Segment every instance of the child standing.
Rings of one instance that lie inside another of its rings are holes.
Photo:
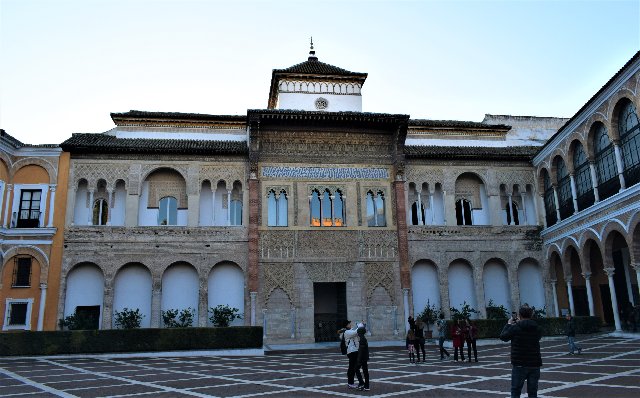
[[[416,363],[415,360],[415,334],[412,328],[407,332],[406,341],[406,347],[408,351],[409,355],[410,363]]]
[[[368,342],[365,336],[366,331],[366,327],[359,327],[357,331],[359,338],[358,363],[356,372],[360,381],[361,380],[360,371],[361,368],[364,375],[364,384],[358,386],[358,390],[363,391],[369,391],[370,389],[368,366],[369,354]]]

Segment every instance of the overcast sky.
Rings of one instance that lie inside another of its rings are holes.
[[[370,74],[363,88],[363,110],[367,112],[402,113],[417,118],[481,121],[485,113],[501,114],[570,117],[640,49],[640,0],[574,1],[254,1],[139,0],[77,1],[0,0],[0,127],[25,143],[60,143],[74,133],[100,133],[114,127],[109,113],[133,110],[219,114],[246,114],[246,110],[266,108],[272,68],[285,68],[306,60],[312,35],[319,60],[348,70]]]

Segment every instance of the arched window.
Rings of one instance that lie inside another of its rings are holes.
[[[288,208],[287,203],[286,191],[282,190],[280,192],[276,197],[275,190],[271,190],[268,195],[268,226],[287,226],[288,222],[288,216],[287,212]]]
[[[560,212],[561,219],[565,219],[571,216],[574,212],[572,197],[570,178],[565,162],[562,158],[558,157],[556,161],[557,179],[557,189]]]
[[[92,221],[93,225],[106,225],[108,217],[108,205],[106,200],[101,198],[95,201],[93,206]]]
[[[519,221],[518,206],[516,202],[512,200],[512,202],[506,204],[507,224],[508,225],[519,225]]]
[[[624,175],[626,186],[629,187],[640,181],[640,123],[634,105],[629,101],[621,110],[619,116],[619,123],[618,128],[621,141]]]
[[[373,191],[368,191],[366,197],[367,219],[367,225],[370,227],[377,227],[386,226],[385,205],[384,194],[380,191],[374,194]]]
[[[592,205],[595,201],[595,199],[588,160],[582,144],[577,143],[574,150],[573,157],[573,162],[575,173],[576,188],[577,194],[578,210],[582,210]]]
[[[159,202],[158,225],[177,225],[177,202],[176,198],[172,197],[163,197]]]
[[[598,188],[600,199],[603,200],[613,195],[619,191],[620,187],[620,182],[617,176],[617,169],[615,157],[614,148],[608,136],[605,125],[599,124],[596,128],[594,139],[594,149],[595,155],[596,171],[598,182]]]
[[[456,203],[456,215],[457,225],[473,225],[472,217],[471,202],[465,199],[459,199]]]
[[[543,173],[544,197],[544,201],[546,218],[547,226],[552,226],[557,222],[557,218],[555,202],[554,197],[554,192],[548,172],[545,170]]]
[[[321,203],[318,190],[314,190],[311,195],[310,200],[310,215],[311,219],[310,222],[311,226],[321,226]]]

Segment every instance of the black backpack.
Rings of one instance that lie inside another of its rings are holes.
[[[347,348],[345,340],[344,333],[343,333],[341,337],[340,344],[340,350],[342,355],[346,355],[347,353]]]

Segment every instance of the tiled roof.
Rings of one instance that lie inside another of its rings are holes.
[[[300,74],[346,76],[363,77],[367,77],[367,73],[352,72],[326,63],[321,62],[316,59],[311,59],[284,69],[274,69],[272,73],[291,73]]]
[[[247,145],[245,141],[218,141],[196,140],[174,139],[125,139],[105,134],[74,134],[60,145],[63,150],[74,153],[174,153],[197,154],[246,154],[248,151]]]
[[[7,133],[4,129],[0,129],[0,137],[8,144],[16,149],[25,146],[23,143],[14,137]]]
[[[404,152],[407,158],[421,158],[444,159],[474,159],[497,160],[526,160],[530,161],[541,147],[534,146],[487,147],[453,146],[421,146],[409,145],[405,147]]]
[[[111,113],[111,118],[134,118],[165,119],[194,120],[208,120],[241,121],[245,121],[246,119],[245,115],[217,115],[193,113],[165,112],[156,112],[133,110],[127,112],[117,113]]]

